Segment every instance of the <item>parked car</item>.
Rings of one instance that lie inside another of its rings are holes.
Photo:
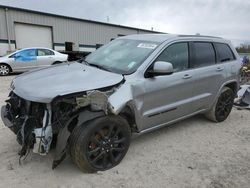
[[[0,57],[0,76],[4,76],[9,74],[11,72],[22,72],[30,70],[36,68],[41,68],[60,63],[67,61],[68,55],[60,53],[56,51],[46,48],[24,48],[26,49],[19,50],[6,56]]]
[[[109,169],[119,164],[125,155],[130,145],[131,134],[139,135],[162,127],[197,114],[204,114],[209,119],[215,122],[222,122],[227,118],[231,111],[236,93],[239,87],[240,58],[230,42],[221,38],[200,36],[171,35],[165,34],[149,34],[147,35],[134,35],[121,37],[100,48],[91,54],[87,56],[85,60],[63,64],[21,75],[14,79],[10,86],[12,90],[6,105],[2,107],[2,117],[4,124],[12,130],[17,136],[17,140],[22,147],[19,153],[23,157],[31,149],[36,153],[43,155],[47,154],[50,150],[51,141],[57,137],[56,150],[53,165],[53,169],[64,159],[68,151],[76,165],[83,171],[101,171]]]

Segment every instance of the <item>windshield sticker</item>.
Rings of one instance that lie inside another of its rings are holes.
[[[128,68],[132,68],[136,63],[135,61],[131,61],[133,62],[129,63]]]
[[[141,48],[154,49],[158,46],[156,44],[148,43],[141,43],[136,47]]]

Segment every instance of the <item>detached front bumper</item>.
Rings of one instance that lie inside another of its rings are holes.
[[[51,121],[52,113],[50,108],[50,104],[46,104],[31,102],[23,99],[16,95],[15,93],[11,92],[7,101],[6,99],[6,105],[1,107],[1,118],[5,126],[9,128],[12,132],[16,133],[17,141],[22,147],[19,153],[21,157],[22,156],[26,155],[31,148],[35,153],[39,153],[40,155],[44,155],[48,153],[50,148],[51,143],[53,138],[53,131],[51,125]]]
[[[14,129],[14,126],[12,122],[8,119],[9,113],[9,112],[6,107],[5,105],[1,107],[1,118],[5,126],[9,128],[16,134],[17,134]]]

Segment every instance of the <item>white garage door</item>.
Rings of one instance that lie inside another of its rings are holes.
[[[52,48],[52,32],[50,27],[38,26],[34,25],[24,24],[15,23],[15,32],[17,49],[19,49],[29,47],[43,47]]]

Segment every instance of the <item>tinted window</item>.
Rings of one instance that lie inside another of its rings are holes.
[[[44,49],[38,49],[38,56],[47,56],[54,55],[54,52],[50,51],[52,50]]]
[[[230,48],[227,44],[215,43],[217,44],[215,44],[218,56],[218,60],[219,62],[223,62],[233,60],[235,59],[233,54]]]
[[[163,61],[167,62],[172,63],[174,69],[174,73],[175,72],[187,69],[188,67],[188,58],[189,60],[188,51],[188,44],[186,43],[175,43],[177,44],[173,44],[165,49],[156,60],[157,61]]]
[[[215,52],[212,44],[211,43],[201,42],[195,42],[194,45],[195,57],[195,61],[192,63],[193,67],[199,67],[211,65],[211,64],[215,64]]]

